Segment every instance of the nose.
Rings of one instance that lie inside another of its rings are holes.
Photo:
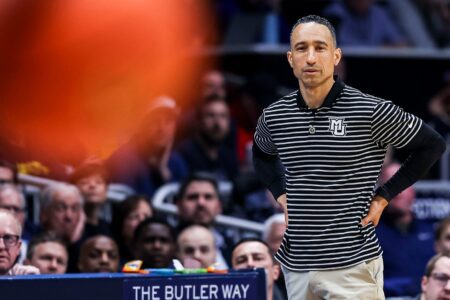
[[[314,49],[310,49],[307,54],[307,63],[311,65],[315,64],[316,60],[316,54]]]
[[[6,246],[4,241],[3,238],[0,238],[0,249],[6,249]]]
[[[255,268],[255,266],[254,262],[252,258],[249,258],[247,262],[247,268]]]
[[[55,258],[56,259],[52,259],[50,265],[51,270],[56,270],[58,265],[57,259]]]
[[[106,253],[102,253],[101,256],[101,262],[103,263],[107,263],[109,260],[108,254]]]

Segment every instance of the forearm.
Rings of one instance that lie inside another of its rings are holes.
[[[427,125],[423,123],[422,126],[416,136],[402,150],[409,152],[409,155],[403,163],[401,167],[393,177],[383,185],[376,190],[376,194],[383,197],[389,201],[402,191],[424,176],[431,167],[440,157],[445,150],[446,147],[445,142],[440,135]]]
[[[259,149],[255,142],[253,148],[253,162],[256,173],[258,177],[263,183],[272,193],[275,199],[278,199],[280,195],[285,194],[285,171],[283,166],[278,156],[274,156],[266,154]]]

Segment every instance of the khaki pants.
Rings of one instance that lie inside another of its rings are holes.
[[[383,289],[383,261],[381,257],[370,261],[365,262],[349,268],[333,270],[301,272],[295,272],[282,267],[283,273],[285,277],[286,286],[289,300],[320,300],[324,299],[329,300],[374,300],[385,299]]]

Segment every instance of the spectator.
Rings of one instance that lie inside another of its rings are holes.
[[[187,162],[190,172],[203,171],[215,174],[218,179],[225,180],[233,180],[238,173],[238,166],[236,150],[228,145],[226,141],[230,133],[230,114],[228,105],[225,100],[220,96],[213,94],[201,102],[196,115],[196,131],[193,137],[184,141],[180,145],[180,152],[186,162]]]
[[[40,214],[40,222],[43,229],[56,232],[72,243],[79,241],[83,232],[86,218],[83,209],[84,201],[77,187],[69,184],[61,183],[52,184],[43,189],[41,193]]]
[[[205,226],[213,232],[215,237],[217,252],[217,261],[225,266],[228,266],[226,258],[229,258],[231,253],[228,246],[233,244],[236,237],[234,231],[216,226],[215,219],[222,211],[222,205],[219,194],[218,184],[214,177],[207,173],[197,173],[192,173],[189,178],[182,182],[178,194],[175,199],[178,211],[179,223],[177,228],[179,233],[185,227],[192,224],[197,224]]]
[[[22,237],[21,235],[22,243],[21,250],[18,261],[22,263],[26,256],[27,248],[28,243],[31,238],[37,231],[37,226],[32,222],[27,219],[27,203],[24,195],[21,189],[16,185],[12,185],[8,184],[6,185],[0,186],[0,208],[7,210],[14,214],[21,224],[22,228]]]
[[[191,225],[182,230],[178,236],[177,241],[178,256],[185,268],[189,261],[194,260],[198,263],[197,267],[206,268],[212,265],[216,262],[216,248],[213,233],[206,227],[199,225]]]
[[[383,255],[384,263],[384,288],[386,296],[395,296],[414,295],[419,292],[420,282],[424,266],[430,257],[434,254],[433,245],[433,223],[426,220],[420,220],[415,217],[412,211],[412,207],[415,199],[415,192],[413,187],[411,186],[391,200],[389,206],[387,206],[376,229],[379,241],[384,253]],[[401,165],[397,163],[391,163],[383,168],[380,175],[380,184],[387,182],[397,171]]]
[[[5,210],[0,210],[0,258],[0,275],[18,275],[39,274],[39,270],[35,267],[31,266],[25,266],[15,263],[20,251],[22,230],[20,223],[14,215]]]
[[[337,38],[342,46],[405,46],[407,42],[400,32],[397,26],[384,9],[377,4],[374,4],[374,0],[343,0],[332,4],[324,10],[324,14],[336,28]]]
[[[68,273],[75,272],[79,252],[79,248],[83,240],[87,238],[84,234],[85,221],[86,217],[83,209],[84,201],[77,187],[66,183],[52,184],[43,189],[41,193],[40,216],[40,223],[44,231],[53,231],[60,235],[67,240],[69,244],[68,248],[69,256]]]
[[[132,259],[133,256],[132,249],[133,238],[136,227],[144,220],[154,215],[154,211],[150,204],[150,199],[143,195],[133,195],[126,198],[116,206],[115,206],[113,211],[112,228],[114,238],[118,245],[122,264]]]
[[[264,268],[266,273],[267,300],[280,300],[285,299],[276,287],[274,283],[280,273],[280,266],[274,262],[274,259],[269,247],[264,241],[252,238],[253,239],[244,239],[238,242],[234,247],[232,253],[232,265],[234,269]]]
[[[427,265],[425,270],[425,274],[422,278],[421,286],[422,292],[422,300],[431,300],[446,299],[450,299],[450,285],[449,281],[450,277],[450,253],[441,253],[432,257],[429,261]]]
[[[107,160],[107,165],[111,178],[111,182],[123,183],[134,189],[137,193],[141,193],[151,197],[157,189],[163,184],[169,182],[178,181],[185,177],[187,170],[185,163],[179,155],[171,150],[174,138],[176,125],[176,120],[179,114],[177,105],[173,99],[168,97],[159,97],[153,102],[138,129],[130,141],[117,149]]]
[[[441,220],[438,225],[435,231],[435,243],[434,245],[436,253],[449,252],[450,252],[450,217]]]
[[[98,235],[89,238],[82,244],[78,261],[78,270],[83,273],[113,273],[118,271],[119,263],[120,259],[117,244],[110,237],[103,235]]]
[[[41,274],[62,274],[66,273],[68,262],[68,255],[66,241],[54,232],[43,232],[33,237],[28,246],[26,258],[23,264],[35,266],[39,269]]]
[[[162,219],[154,218],[148,218],[139,224],[135,231],[134,238],[134,259],[138,259],[143,261],[142,268],[167,268],[172,267],[172,261],[175,257],[176,250],[175,233],[171,225]]]
[[[76,185],[80,191],[84,199],[84,209],[86,216],[85,234],[89,236],[100,234],[110,235],[110,231],[108,222],[101,218],[100,215],[107,200],[108,182],[108,176],[106,168],[101,161],[90,160],[86,161],[73,172],[70,179],[72,184]]]

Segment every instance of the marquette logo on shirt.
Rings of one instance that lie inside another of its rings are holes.
[[[347,124],[344,123],[345,119],[343,118],[329,118],[329,131],[335,136],[345,136],[346,134],[346,128]]]

